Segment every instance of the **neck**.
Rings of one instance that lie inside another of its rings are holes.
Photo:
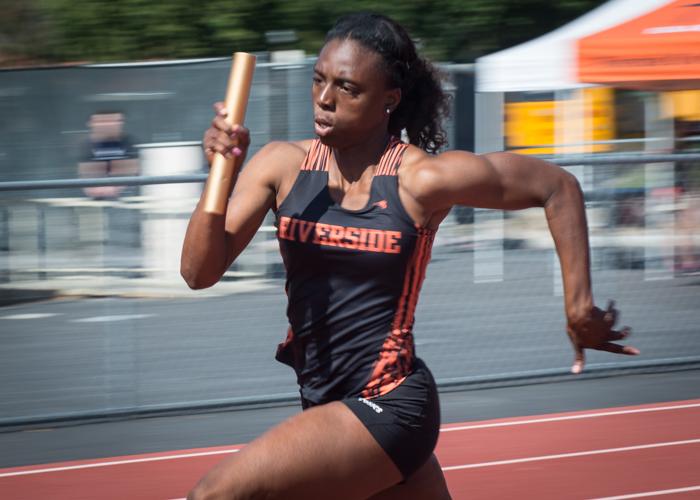
[[[378,134],[366,139],[361,143],[343,148],[333,148],[333,153],[338,171],[345,180],[352,182],[359,180],[368,170],[368,167],[376,166],[389,141],[390,135],[388,132],[383,134]],[[368,175],[372,175],[371,171]]]

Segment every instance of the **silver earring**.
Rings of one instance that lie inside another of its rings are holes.
[[[385,110],[385,111],[388,116],[391,112],[391,110],[388,106]]]

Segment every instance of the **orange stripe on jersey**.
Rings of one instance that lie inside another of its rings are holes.
[[[419,236],[412,256],[406,271],[402,293],[399,299],[399,303],[394,318],[392,325],[392,330],[400,330],[404,328],[407,307],[410,301],[412,294],[412,286],[414,285],[416,272],[423,260],[423,256],[425,252],[425,247],[419,232]]]
[[[382,154],[378,163],[375,171],[375,175],[385,175],[386,168],[387,162],[387,158],[391,152],[393,147],[395,143],[395,138],[392,136],[386,146]]]
[[[376,175],[391,175],[389,174],[391,167],[392,161],[398,141],[395,137],[391,137],[389,142],[387,146],[380,159],[377,170]]]
[[[375,175],[387,175],[392,176],[397,174],[401,159],[408,145],[402,142],[395,137],[391,137],[389,142],[378,163]],[[330,147],[323,145],[319,139],[315,139],[312,143],[301,166],[301,170],[310,171],[328,171],[332,153],[332,149]]]
[[[387,166],[388,170],[387,175],[396,175],[398,165],[404,149],[405,149],[406,145],[397,141],[396,145],[394,147],[391,155],[388,160],[388,164]]]
[[[394,322],[394,328],[403,331],[410,331],[413,326],[415,309],[417,304],[420,289],[424,278],[427,265],[430,259],[434,231],[418,228],[419,232],[417,246],[420,247],[417,253],[417,257],[411,273],[409,273],[406,279],[410,284],[406,295],[401,297],[405,302],[403,306],[403,310],[401,315],[396,315]]]
[[[387,149],[380,162],[378,170],[376,175],[386,175],[393,176],[397,175],[398,170],[403,154],[407,148],[406,144],[401,142],[393,136],[387,148]]]
[[[330,158],[332,152],[330,147],[323,145],[319,139],[315,139],[309,149],[300,169],[307,171],[327,171]]]
[[[328,171],[329,164],[332,151],[330,147],[322,145],[322,151],[319,158],[317,165],[317,170],[322,171]],[[319,143],[320,145],[320,140]]]
[[[430,257],[432,244],[435,232],[429,229],[419,228],[418,240],[413,254],[407,267],[402,294],[399,301],[390,332],[383,345],[368,382],[362,394],[366,398],[381,396],[389,392],[400,384],[410,372],[414,351],[412,328],[414,320],[414,315],[420,289]]]
[[[420,259],[416,266],[416,270],[410,292],[408,305],[405,317],[402,325],[402,329],[411,330],[414,322],[414,315],[418,299],[421,286],[424,279],[428,263],[430,259],[433,240],[435,232],[424,228],[419,228],[419,240],[423,249],[420,255]]]
[[[413,357],[413,342],[412,335],[401,337],[395,336],[392,332],[383,344],[381,356],[376,363],[370,381],[362,392],[362,397],[369,398],[381,396],[386,394],[401,384],[411,369],[410,362]]]
[[[313,170],[317,160],[318,159],[319,147],[321,145],[319,140],[314,140],[309,148],[302,164],[299,170]]]

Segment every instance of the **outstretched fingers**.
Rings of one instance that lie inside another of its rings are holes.
[[[623,340],[629,337],[631,333],[630,327],[625,327],[619,331],[615,330],[611,330],[608,336],[608,340],[611,341]]]
[[[608,336],[608,341],[603,344],[599,349],[605,351],[617,354],[630,355],[637,355],[641,352],[636,348],[632,346],[621,346],[610,341],[626,340],[631,334],[631,327],[625,326],[621,331],[611,330]]]
[[[617,354],[630,355],[637,355],[641,352],[636,348],[632,346],[624,346],[611,342],[606,342],[598,349],[600,350],[609,352]]]
[[[619,330],[612,329],[619,318],[619,312],[614,306],[614,301],[610,300],[605,311],[594,306],[589,317],[582,320],[577,319],[568,323],[567,332],[574,348],[575,356],[574,362],[571,368],[572,373],[577,374],[582,372],[585,364],[585,349],[591,349],[626,355],[637,355],[641,352],[633,346],[623,346],[614,342],[628,339],[632,329],[626,326]]]

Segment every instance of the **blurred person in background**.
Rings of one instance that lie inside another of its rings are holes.
[[[676,259],[676,272],[681,275],[695,275],[700,274],[700,246],[698,242],[700,238],[700,162],[694,161],[686,161],[676,165],[677,186],[678,194],[676,201],[677,210],[675,224],[675,229],[678,240],[675,251]],[[676,145],[676,151],[689,153],[698,152],[695,148],[700,136],[700,122],[676,120],[675,127],[678,141]]]
[[[700,189],[688,191],[682,194],[678,203],[680,209],[676,216],[676,229],[679,241],[676,249],[677,261],[677,272],[682,275],[700,275],[700,245],[697,243],[700,238]]]
[[[342,17],[329,32],[314,68],[312,92],[316,140],[268,143],[251,159],[236,180],[225,217],[204,212],[201,201],[191,216],[183,247],[181,273],[190,287],[197,289],[214,285],[255,235],[269,209],[275,211],[278,238],[287,273],[289,333],[276,358],[296,369],[303,411],[275,427],[211,470],[190,493],[189,499],[231,498],[450,499],[442,470],[433,452],[439,432],[440,420],[437,389],[429,370],[415,354],[412,330],[416,305],[436,230],[454,205],[503,209],[543,207],[561,261],[568,334],[575,350],[574,373],[582,371],[586,347],[621,354],[639,354],[635,348],[613,343],[626,337],[630,330],[614,331],[617,313],[610,304],[606,312],[594,306],[591,288],[588,237],[582,192],[574,176],[540,159],[507,153],[477,155],[463,151],[438,152],[446,141],[440,122],[448,105],[437,70],[420,56],[405,29],[385,16],[362,13]],[[204,148],[210,163],[216,154],[245,157],[249,143],[249,131],[240,125],[228,126],[224,106],[218,102],[212,125],[204,135]],[[404,130],[410,145],[399,140]]]
[[[92,114],[88,122],[89,137],[81,154],[81,161],[79,165],[79,177],[86,178],[113,177],[138,175],[139,171],[138,155],[129,138],[124,131],[124,114],[120,112],[108,111],[101,111]],[[83,188],[84,193],[94,199],[117,199],[125,188],[124,186],[99,186]]]

